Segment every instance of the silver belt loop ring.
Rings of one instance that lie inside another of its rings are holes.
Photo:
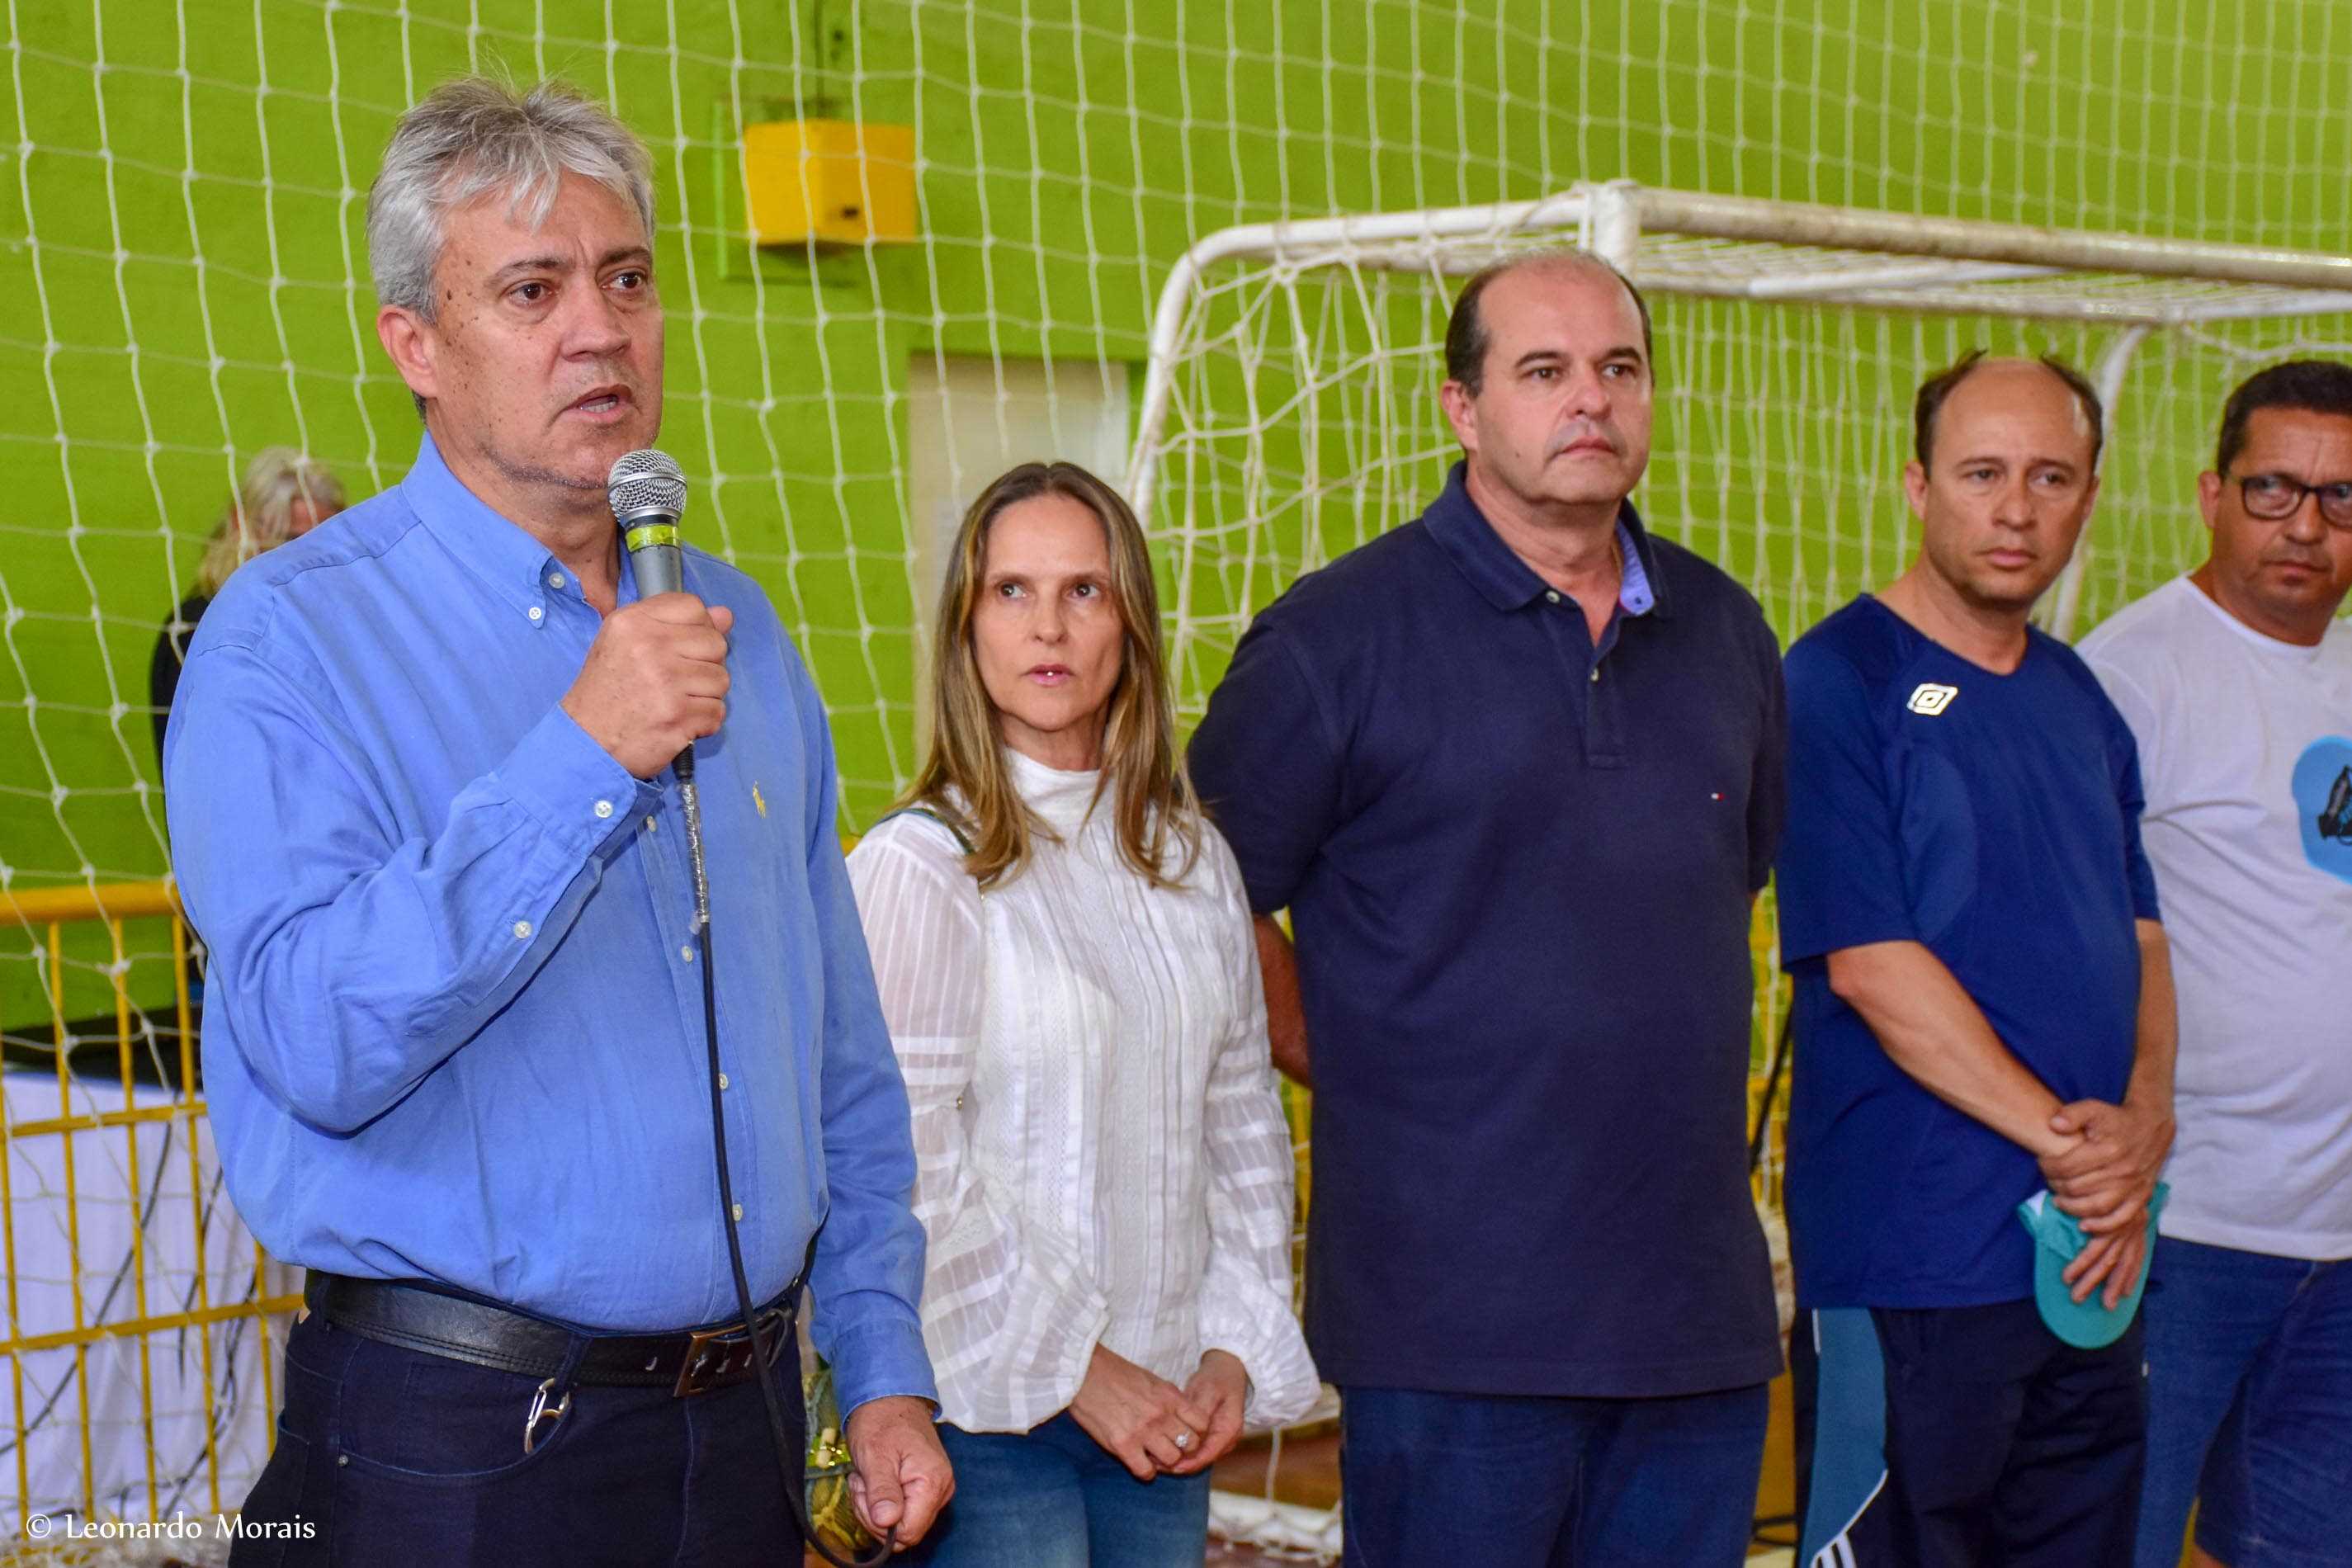
[[[522,1451],[527,1457],[534,1451],[541,1423],[559,1421],[570,1411],[572,1393],[567,1386],[555,1405],[550,1405],[550,1396],[557,1387],[558,1378],[551,1376],[543,1381],[537,1388],[524,1424],[522,1441]]]

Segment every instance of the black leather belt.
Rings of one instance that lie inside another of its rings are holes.
[[[415,1351],[547,1381],[565,1376],[569,1384],[670,1388],[675,1396],[688,1396],[744,1382],[754,1374],[754,1340],[739,1321],[709,1329],[648,1334],[581,1334],[556,1323],[490,1304],[408,1285],[313,1272],[305,1285],[305,1304],[337,1329]],[[782,1296],[756,1314],[759,1344],[772,1363],[790,1341],[802,1281],[796,1279]]]

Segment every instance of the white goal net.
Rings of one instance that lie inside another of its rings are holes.
[[[204,1155],[173,924],[148,664],[244,464],[264,447],[299,446],[362,499],[398,480],[415,449],[416,418],[374,342],[361,213],[395,115],[454,72],[565,77],[611,104],[653,149],[668,347],[667,445],[688,471],[690,538],[756,576],[812,665],[835,728],[845,832],[869,825],[918,765],[917,689],[940,538],[970,496],[1012,461],[1058,455],[1133,479],[1160,554],[1185,718],[1196,718],[1247,617],[1304,571],[1415,513],[1452,457],[1436,403],[1446,304],[1466,270],[1507,247],[1579,239],[1629,264],[1656,308],[1662,398],[1644,515],[1748,584],[1785,639],[1900,568],[1909,540],[1899,482],[1916,381],[1969,349],[2053,351],[2110,380],[2114,437],[2084,564],[2052,613],[2077,632],[2189,561],[2200,542],[2189,491],[2227,386],[2288,351],[2346,352],[2341,237],[2351,232],[2352,16],[2340,0],[1929,0],[1904,8],[1839,0],[0,0],[0,1036],[12,1072],[0,1140],[15,1228],[0,1413],[1,1534],[37,1510],[137,1517],[237,1489],[268,1436],[263,1289]],[[779,122],[891,129],[866,175],[912,184],[911,237],[756,242],[742,174],[745,128]],[[1249,1531],[1314,1552],[1328,1528],[1268,1506]],[[1778,1020],[1768,927],[1759,930],[1759,1056]],[[2021,238],[2053,232],[2084,248],[2038,253]]]
[[[1920,382],[1969,350],[2058,354],[2094,378],[2110,409],[2102,498],[2076,573],[2043,605],[2044,620],[2069,636],[2197,558],[2194,487],[2227,389],[2257,365],[2294,353],[2341,353],[2352,333],[2352,257],[2065,232],[1644,189],[1619,182],[1528,203],[1246,226],[1206,237],[1177,265],[1161,294],[1129,489],[1175,553],[1174,627],[1184,700],[1195,714],[1249,617],[1297,575],[1416,514],[1458,454],[1438,408],[1445,317],[1462,279],[1520,249],[1577,244],[1612,257],[1645,289],[1657,323],[1658,400],[1653,461],[1637,500],[1650,524],[1719,562],[1757,595],[1785,642],[1858,592],[1885,583],[1906,559],[1911,526],[1900,483],[1911,444],[1911,395]]]

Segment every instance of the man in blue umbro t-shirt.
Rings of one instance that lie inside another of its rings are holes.
[[[2031,606],[2063,569],[2094,503],[2101,414],[2095,394],[2067,366],[1970,356],[1921,388],[1906,492],[1924,529],[1920,556],[1884,595],[1858,598],[1791,647],[1785,663],[1791,725],[1790,823],[1779,863],[1782,952],[1799,984],[1787,1192],[1801,1315],[1796,1342],[1804,1541],[1798,1558],[1869,1568],[2129,1562],[2145,1412],[2137,1325],[2101,1348],[2077,1348],[2049,1329],[2035,1302],[2034,1245],[2016,1209],[2042,1190],[2091,1237],[2066,1276],[2074,1291],[2116,1307],[2140,1278],[2148,1201],[2171,1134],[2173,1005],[2153,879],[2139,840],[2140,786],[2132,733],[2073,651],[2028,626]]]

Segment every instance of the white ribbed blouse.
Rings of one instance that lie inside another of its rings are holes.
[[[969,1431],[1025,1431],[1070,1405],[1097,1343],[1181,1385],[1208,1348],[1236,1354],[1252,1380],[1245,1420],[1255,1428],[1295,1419],[1315,1401],[1319,1384],[1290,1305],[1293,1162],[1270,1059],[1254,937],[1234,858],[1213,827],[1185,887],[1156,889],[1121,860],[1109,803],[1087,814],[1097,774],[1055,771],[1006,749],[1023,798],[1060,838],[1034,834],[1031,863],[983,894],[963,868],[959,845],[937,821],[909,813],[884,821],[850,855],[849,868],[909,1101],[919,1167],[914,1207],[929,1238],[921,1319],[947,1420]]]

